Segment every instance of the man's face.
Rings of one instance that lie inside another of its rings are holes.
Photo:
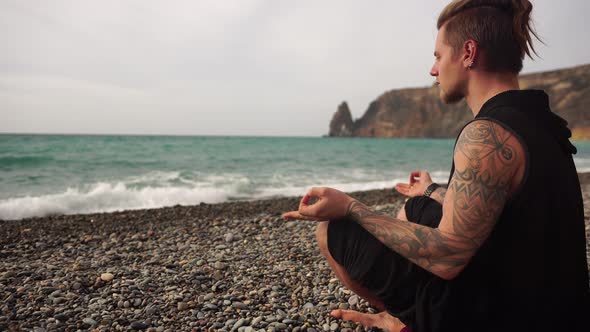
[[[452,47],[445,42],[445,26],[443,25],[439,30],[437,35],[435,47],[435,61],[429,75],[436,77],[436,82],[440,90],[440,96],[443,102],[449,104],[459,102],[465,95],[466,81],[464,75],[464,69],[459,54],[454,54]]]

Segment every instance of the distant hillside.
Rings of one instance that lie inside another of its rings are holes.
[[[362,117],[353,121],[348,105],[344,102],[340,104],[331,121],[328,136],[335,137],[423,137],[442,138],[455,137],[466,122],[474,117],[464,101],[455,105],[446,105],[440,101],[438,87],[433,86],[426,88],[415,88],[392,90],[383,94],[370,104]],[[590,64],[572,68],[532,74],[522,75],[520,79],[520,85],[522,89],[543,89],[549,94],[552,110],[568,121],[574,139],[590,139],[590,84]]]

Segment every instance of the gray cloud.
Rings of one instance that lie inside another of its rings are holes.
[[[318,136],[327,132],[328,123],[339,102],[347,99],[356,117],[362,115],[369,102],[381,93],[392,88],[429,85],[433,80],[427,75],[432,62],[436,18],[445,3],[437,0],[419,1],[363,1],[202,0],[198,1],[3,1],[0,5],[0,90],[0,132],[126,133],[137,134],[246,135],[284,135]],[[534,1],[537,27],[547,44],[537,47],[542,59],[525,62],[525,72],[554,69],[590,62],[590,47],[579,40],[588,26],[582,15],[590,11],[590,4],[580,0],[563,3],[547,0]]]

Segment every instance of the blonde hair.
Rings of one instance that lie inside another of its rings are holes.
[[[522,69],[522,64],[525,54],[532,58],[531,52],[537,55],[532,42],[532,36],[542,42],[532,26],[531,16],[533,6],[529,0],[455,0],[446,6],[439,16],[437,24],[438,30],[445,25],[446,38],[445,42],[451,46],[456,54],[467,40],[475,40],[485,54],[485,63],[478,63],[491,71],[508,71],[518,74]]]

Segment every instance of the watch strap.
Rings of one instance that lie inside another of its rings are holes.
[[[440,187],[440,185],[436,183],[433,182],[427,187],[423,194],[423,196],[430,197],[433,192]]]

